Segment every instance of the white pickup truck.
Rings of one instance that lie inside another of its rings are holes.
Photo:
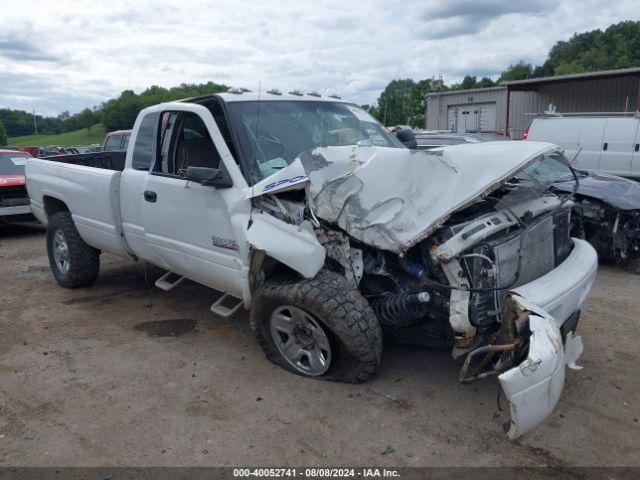
[[[250,323],[268,359],[299,375],[349,382],[362,382],[375,373],[381,359],[383,336],[410,327],[446,343],[461,364],[460,381],[466,384],[495,374],[511,406],[506,431],[512,439],[535,427],[552,411],[562,391],[566,365],[573,367],[583,348],[575,333],[580,307],[592,285],[597,269],[597,255],[588,243],[571,237],[571,197],[551,194],[548,181],[569,168],[562,154],[551,144],[532,142],[500,142],[447,147],[426,151],[409,151],[361,108],[341,100],[296,94],[234,92],[151,106],[138,115],[127,151],[29,160],[25,173],[34,215],[47,226],[47,247],[53,275],[63,287],[88,287],[97,278],[102,250],[162,267],[167,272],[155,284],[166,291],[187,278],[226,293],[212,305],[212,312],[228,317],[241,306],[250,309]]]

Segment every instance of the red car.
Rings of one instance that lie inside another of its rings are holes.
[[[30,203],[26,188],[25,169],[25,165],[28,159],[33,157],[30,154],[22,151],[0,148],[0,224],[10,221],[17,220],[28,220],[33,218],[31,211]]]

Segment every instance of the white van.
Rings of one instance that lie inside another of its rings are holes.
[[[535,118],[523,135],[523,139],[549,142],[561,146],[564,150],[565,156],[571,161],[575,156],[577,151],[581,148],[580,152],[573,162],[574,167],[590,171],[608,173],[626,177],[633,177],[640,178],[640,116],[636,114],[632,116],[570,116],[552,115]]]

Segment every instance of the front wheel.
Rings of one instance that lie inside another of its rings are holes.
[[[68,288],[75,288],[88,286],[94,283],[99,273],[99,261],[100,251],[88,245],[80,236],[69,212],[60,212],[50,217],[47,226],[46,242],[49,261],[54,277],[59,284]]]
[[[271,280],[262,285],[255,293],[251,310],[251,326],[268,359],[291,372],[304,376],[351,383],[363,382],[373,375],[380,363],[382,348],[382,333],[378,320],[368,303],[342,276],[324,269],[314,278],[295,281]]]

